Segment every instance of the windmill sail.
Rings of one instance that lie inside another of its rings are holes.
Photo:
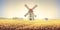
[[[33,10],[34,9],[38,6],[36,4],[32,9],[30,8],[26,5],[24,6],[29,10],[28,13],[25,14],[25,18],[28,14],[29,16],[29,20],[34,20],[34,17],[36,17],[36,15],[34,15]]]

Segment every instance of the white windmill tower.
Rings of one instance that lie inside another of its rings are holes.
[[[37,6],[36,4],[33,8],[29,8],[25,3],[25,7],[29,10],[24,16],[27,17],[25,16],[29,15],[29,20],[34,20],[34,16],[35,18],[36,16],[33,12],[33,11]]]

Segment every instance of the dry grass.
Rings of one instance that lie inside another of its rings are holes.
[[[60,30],[60,20],[47,20],[49,21],[41,20],[31,20],[33,21],[27,20],[19,20],[7,19],[1,19],[0,22],[0,30]]]

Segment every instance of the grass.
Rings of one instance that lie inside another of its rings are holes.
[[[18,19],[20,20],[16,19],[18,20],[12,19],[0,19],[0,30],[60,30],[60,20],[52,20],[52,19],[47,21],[45,20],[31,20],[33,21],[28,20],[24,20]]]

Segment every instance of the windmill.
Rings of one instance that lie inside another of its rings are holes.
[[[25,16],[29,15],[29,20],[34,20],[34,16],[35,18],[36,16],[33,12],[33,11],[37,6],[36,4],[33,8],[29,8],[25,3],[25,7],[29,10],[24,16],[27,17]]]

